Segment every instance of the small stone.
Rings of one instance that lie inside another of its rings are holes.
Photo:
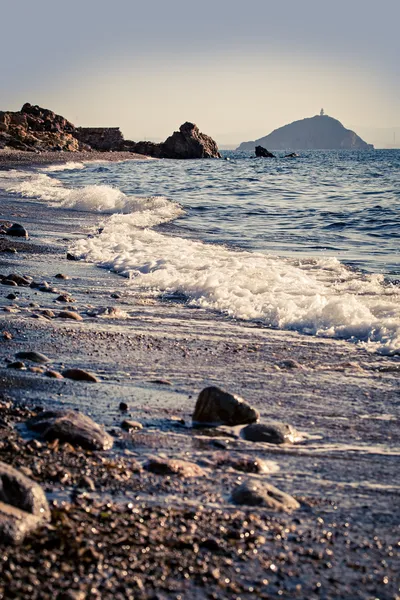
[[[1,284],[4,285],[11,287],[18,287],[18,285],[15,281],[7,279],[3,279],[2,281],[1,279]]]
[[[129,407],[127,406],[129,405],[124,402],[120,402],[119,406],[119,410],[120,410],[124,412],[126,412],[127,411]]]
[[[40,367],[34,367],[30,366],[28,370],[33,373],[39,374],[43,374],[44,373],[44,369]]]
[[[80,260],[77,257],[70,253],[67,253],[66,258],[71,261],[75,261]]]
[[[6,331],[2,333],[4,340],[9,340],[13,339],[13,338],[12,334]]]
[[[231,500],[236,504],[250,506],[258,506],[273,510],[287,512],[297,509],[301,506],[293,497],[270,484],[265,482],[250,480],[235,488],[231,495]]]
[[[259,419],[259,412],[241,398],[213,386],[203,389],[198,398],[192,418],[194,425],[207,425],[211,426],[226,425],[232,426],[236,425],[252,423]]]
[[[28,238],[28,232],[22,225],[15,223],[5,231],[6,235],[17,237],[21,237]]]
[[[93,480],[90,477],[86,476],[82,476],[79,481],[78,483],[78,487],[85,488],[91,490],[91,491],[95,491],[95,484]]]
[[[205,472],[199,465],[186,461],[178,459],[169,459],[158,457],[151,457],[144,465],[145,469],[153,473],[161,475],[175,475],[186,478],[204,476]]]
[[[59,372],[52,370],[47,370],[49,371],[45,371],[44,374],[47,377],[57,379],[64,379],[64,377]]]
[[[95,375],[91,373],[78,368],[73,368],[71,369],[67,369],[62,372],[63,377],[77,381],[81,381],[97,383],[99,380]]]
[[[55,275],[55,278],[64,280],[68,280],[69,278],[70,277],[66,275],[61,273],[59,273]]]
[[[27,360],[41,364],[47,363],[52,361],[45,355],[41,353],[34,351],[20,351],[15,354],[15,357],[19,359]]]
[[[7,363],[7,368],[14,369],[23,369],[25,368],[25,364],[23,362],[19,361],[15,361],[8,364]]]
[[[222,453],[217,458],[217,467],[228,467],[240,472],[261,474],[266,473],[276,472],[278,468],[275,463],[263,461],[263,460],[256,457],[248,456],[241,456],[236,458],[229,453]]]
[[[121,424],[121,428],[127,431],[134,430],[139,430],[143,429],[143,425],[141,423],[134,421],[128,420],[124,420]]]
[[[44,317],[50,318],[50,319],[55,317],[55,313],[50,309],[45,309],[41,311],[41,315],[46,316]]]
[[[19,286],[25,287],[29,287],[31,282],[31,280],[26,277],[15,274],[9,274],[6,279],[13,281]]]
[[[10,300],[14,300],[18,298],[17,297],[15,294],[11,293],[7,295],[6,298]]]
[[[79,314],[73,311],[61,311],[58,315],[59,318],[76,320],[77,321],[81,321],[84,319]]]
[[[293,359],[286,359],[279,362],[278,365],[280,368],[293,369],[303,369],[303,366],[297,361]]]
[[[246,440],[256,442],[261,442],[275,444],[293,443],[299,435],[294,428],[289,424],[276,422],[266,423],[267,424],[260,423],[252,424],[245,427],[241,430],[241,437]]]
[[[71,303],[75,302],[75,299],[67,294],[60,294],[56,299],[56,301],[68,303]]]
[[[172,382],[166,379],[155,379],[157,380],[153,380],[149,383],[160,385],[163,385],[172,386]]]
[[[16,469],[3,462],[0,462],[0,501],[9,504],[34,515],[47,520],[50,518],[50,512],[46,497],[41,487],[35,482],[31,480]]]

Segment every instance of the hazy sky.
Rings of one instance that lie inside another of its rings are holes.
[[[375,130],[400,126],[400,0],[324,0],[198,0],[140,0],[2,0],[2,30],[0,38],[0,109],[18,110],[26,101],[53,109],[78,125],[95,126],[120,126],[126,138],[163,140],[184,121],[191,120],[222,144],[237,143],[265,135],[275,128],[297,119],[316,114],[321,108],[358,132],[370,131],[370,142]]]

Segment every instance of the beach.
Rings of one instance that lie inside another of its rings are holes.
[[[399,599],[399,476],[400,436],[398,422],[400,357],[372,353],[348,342],[275,329],[212,312],[168,295],[155,296],[131,287],[123,276],[66,255],[78,240],[100,236],[98,214],[20,201],[3,193],[1,219],[8,223],[21,223],[30,234],[27,240],[0,235],[0,274],[27,275],[44,287],[0,287],[1,342],[0,352],[0,459],[22,470],[46,490],[52,513],[52,524],[33,533],[19,546],[1,547],[0,598],[310,598]],[[261,413],[261,421],[287,422],[299,432],[297,442],[279,445],[245,441],[237,428],[191,428],[191,418],[199,392],[211,384],[241,396]],[[77,409],[105,427],[115,440],[113,449],[97,453],[47,441],[35,443],[22,424],[34,414],[50,408]],[[301,507],[289,514],[267,510],[261,506],[237,506],[230,496],[237,486],[247,481],[267,481],[295,498]],[[127,160],[120,153],[40,154],[1,152],[0,168],[18,168],[78,160]],[[48,377],[28,360],[19,370],[7,367],[20,351],[38,351],[50,358],[51,370],[80,369],[96,374],[97,383]],[[197,465],[196,474],[149,472],[147,463],[154,458],[182,460]],[[83,319],[59,318],[60,312],[73,308]],[[143,425],[126,431],[120,424],[127,419]]]

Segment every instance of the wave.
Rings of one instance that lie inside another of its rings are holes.
[[[81,240],[74,245],[72,252],[79,257],[128,277],[130,285],[158,293],[163,292],[184,294],[191,305],[218,311],[236,319],[255,320],[271,327],[292,330],[323,337],[339,338],[359,343],[369,350],[389,354],[400,353],[400,314],[399,289],[394,285],[386,284],[382,275],[365,275],[351,270],[335,259],[321,259],[297,261],[253,252],[237,251],[222,246],[207,244],[138,227],[135,217],[131,215],[113,215],[106,223],[101,235],[94,238]]]
[[[70,161],[66,163],[64,163],[51,165],[47,167],[40,169],[44,172],[59,172],[67,170],[80,170],[85,168],[85,164],[83,163]]]
[[[254,320],[266,326],[297,331],[307,334],[353,341],[372,351],[388,354],[400,354],[400,309],[399,286],[385,282],[383,275],[367,275],[351,270],[334,258],[296,260],[277,257],[257,252],[241,251],[161,233],[149,228],[175,219],[183,213],[181,206],[163,197],[140,198],[128,196],[117,188],[106,185],[88,185],[81,188],[67,188],[58,180],[42,172],[8,171],[0,173],[0,188],[27,198],[33,198],[64,209],[87,211],[111,215],[104,221],[101,235],[78,241],[71,249],[75,255],[127,277],[131,286],[156,294],[165,293],[183,294],[191,305],[220,312],[237,319]]]
[[[19,171],[13,170],[11,171],[0,172],[0,188],[7,192],[12,193],[24,198],[34,199],[44,202],[48,205],[71,210],[109,214],[121,213],[131,215],[132,223],[139,227],[151,227],[175,219],[184,212],[178,203],[171,202],[163,196],[159,196],[144,198],[127,195],[117,188],[107,185],[89,185],[78,188],[66,188],[61,181],[42,172]]]

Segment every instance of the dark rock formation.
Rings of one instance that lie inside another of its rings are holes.
[[[26,424],[28,428],[34,431],[39,432],[44,440],[51,441],[57,439],[62,442],[67,442],[74,446],[78,445],[85,449],[94,450],[106,450],[111,448],[113,444],[113,438],[89,417],[74,411],[45,411],[29,420]]]
[[[245,482],[239,486],[232,492],[231,499],[235,504],[251,506],[260,506],[271,510],[289,512],[300,507],[299,503],[291,496],[268,483],[254,480]]]
[[[352,131],[347,129],[337,120],[326,115],[320,115],[297,121],[275,130],[270,134],[251,142],[244,142],[236,149],[240,151],[253,152],[257,145],[266,146],[276,150],[296,150],[317,149],[330,150],[328,149],[345,150],[366,150],[373,149],[373,146],[368,144],[364,141]]]
[[[81,143],[88,146],[97,151],[119,151],[124,150],[124,138],[119,127],[111,128],[98,128],[78,127],[73,132],[74,137]]]
[[[270,152],[265,148],[261,146],[256,146],[255,149],[255,153],[256,157],[269,158],[275,158],[275,155]]]
[[[255,423],[259,418],[259,413],[245,401],[239,397],[224,391],[217,387],[209,387],[202,390],[198,397],[192,418],[194,425],[209,425],[213,426],[224,425],[234,426],[237,425]]]
[[[125,142],[125,149],[136,153],[143,154],[157,158],[184,159],[217,158],[221,158],[216,142],[210,137],[201,133],[196,125],[192,123],[187,122],[180,126],[179,131],[175,132],[164,142],[160,144],[156,144],[151,142],[139,142],[137,143],[129,141]]]
[[[26,103],[19,112],[0,112],[0,148],[8,146],[16,149],[33,151],[50,150],[57,150],[76,151],[85,149],[72,134],[75,128],[73,124],[68,121],[63,117],[54,113],[53,111]]]

